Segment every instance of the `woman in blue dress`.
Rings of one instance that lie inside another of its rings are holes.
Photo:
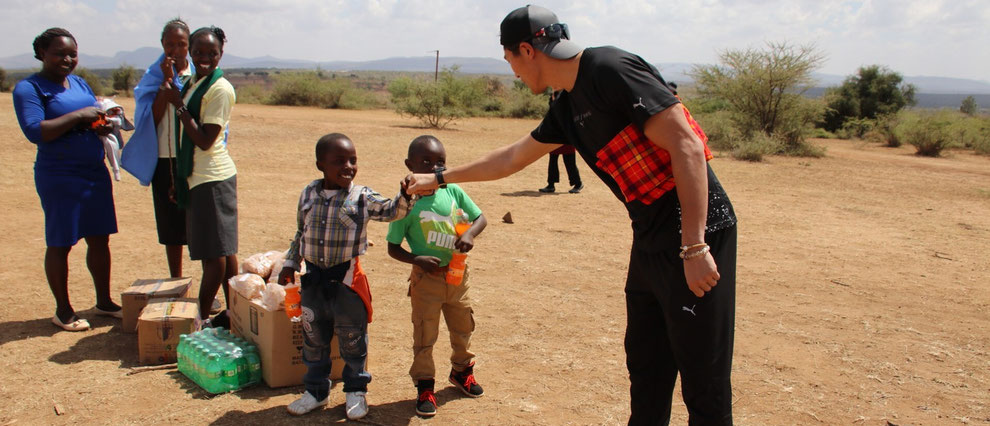
[[[110,133],[110,126],[93,126],[100,118],[93,91],[82,78],[71,74],[78,62],[77,44],[70,32],[60,28],[51,28],[35,38],[33,45],[36,58],[42,62],[42,70],[19,82],[13,91],[13,101],[19,124],[27,139],[39,147],[34,168],[36,187],[45,216],[46,253],[44,262],[46,276],[56,302],[56,311],[51,322],[67,331],[82,331],[90,328],[88,321],[77,316],[70,303],[67,288],[69,251],[81,239],[86,239],[87,249],[86,261],[94,282],[97,302],[96,313],[121,318],[121,308],[110,297],[111,257],[109,247],[109,234],[118,232],[110,177],[104,162],[104,149],[97,135]]]

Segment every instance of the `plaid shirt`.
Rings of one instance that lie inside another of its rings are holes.
[[[395,198],[389,199],[367,187],[353,184],[347,189],[335,190],[328,197],[324,194],[331,191],[322,189],[323,179],[318,179],[306,186],[301,193],[297,213],[297,231],[288,251],[284,265],[299,271],[302,258],[324,269],[348,261],[365,253],[367,249],[367,224],[369,220],[388,222],[403,218],[407,215],[414,201],[407,200],[400,192]]]
[[[611,176],[616,181],[627,203],[636,200],[648,205],[659,199],[662,195],[675,187],[669,152],[661,148],[649,140],[643,132],[634,124],[630,124],[615,136],[606,146],[596,153],[596,165]],[[685,118],[704,147],[705,160],[711,160],[713,156],[707,145],[708,138],[684,106]]]

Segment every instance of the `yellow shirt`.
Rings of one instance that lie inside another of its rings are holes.
[[[156,123],[156,127],[158,139],[158,158],[175,158],[176,152],[174,139],[175,129],[175,108],[171,103],[167,103],[166,109],[164,114],[160,121]],[[186,68],[178,73],[179,77],[191,76],[191,66],[187,66]]]
[[[213,144],[207,149],[194,148],[193,169],[188,179],[188,183],[190,190],[198,185],[209,182],[226,180],[236,175],[236,169],[233,161],[229,155],[224,138],[224,131],[221,130]],[[199,121],[200,125],[209,124],[219,125],[223,130],[227,127],[236,98],[234,88],[226,79],[221,77],[207,90],[202,99]],[[203,78],[195,83],[190,82],[186,84],[192,84],[183,100],[187,104],[198,86],[208,79]]]

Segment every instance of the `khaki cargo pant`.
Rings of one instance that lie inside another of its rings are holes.
[[[470,299],[467,293],[469,286],[469,271],[465,270],[462,285],[454,286],[446,283],[444,274],[446,270],[436,275],[426,274],[421,268],[414,266],[410,277],[409,294],[412,306],[413,340],[413,350],[414,358],[409,373],[414,381],[435,378],[435,367],[433,357],[433,347],[438,338],[440,317],[442,311],[449,333],[452,353],[450,358],[453,370],[460,372],[472,364],[475,355],[469,351],[471,334],[476,329]]]

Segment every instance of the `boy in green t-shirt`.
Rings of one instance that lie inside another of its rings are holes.
[[[410,278],[409,295],[411,299],[414,334],[414,360],[409,372],[418,389],[416,413],[427,418],[436,414],[437,402],[434,394],[435,372],[432,350],[438,337],[440,316],[442,311],[450,333],[452,369],[448,380],[469,397],[481,397],[484,389],[475,381],[473,373],[474,354],[469,351],[471,335],[474,329],[473,312],[468,294],[468,275],[466,270],[461,285],[448,285],[445,278],[453,251],[469,252],[473,247],[475,238],[486,227],[487,222],[481,211],[460,187],[450,184],[420,198],[406,218],[390,223],[387,236],[388,252],[392,258],[413,265]],[[446,157],[443,145],[433,136],[425,135],[415,138],[410,144],[405,164],[412,173],[431,173],[444,168]],[[461,209],[474,224],[458,238],[454,228],[453,218],[457,209]],[[406,251],[401,244],[404,238],[412,251]]]

